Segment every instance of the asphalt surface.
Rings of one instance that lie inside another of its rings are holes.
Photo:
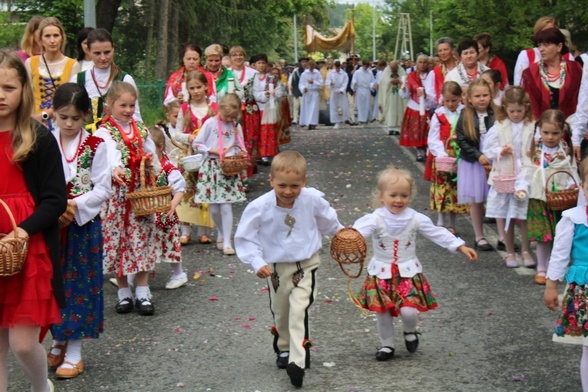
[[[420,315],[420,346],[416,354],[409,354],[404,347],[400,320],[396,325],[396,357],[389,362],[377,362],[374,357],[379,341],[373,316],[364,314],[348,300],[346,277],[329,255],[329,240],[325,238],[321,256],[318,297],[310,312],[311,337],[313,341],[311,369],[307,369],[302,390],[356,392],[383,391],[580,391],[579,363],[581,347],[552,343],[551,336],[557,316],[543,305],[543,288],[533,283],[533,271],[525,268],[507,269],[498,252],[482,252],[478,261],[473,263],[423,239],[419,240],[417,252],[439,304],[438,309]],[[269,328],[272,324],[266,284],[234,256],[225,256],[212,245],[191,244],[184,248],[184,264],[190,279],[188,286],[175,290],[164,290],[171,269],[159,264],[156,277],[150,283],[157,311],[153,317],[143,317],[135,313],[121,315],[115,314],[116,288],[105,283],[105,331],[100,339],[84,342],[83,351],[85,370],[76,380],[54,380],[56,391],[243,391],[278,392],[294,390],[285,371],[276,367]],[[414,154],[398,147],[396,139],[375,125],[367,128],[353,127],[337,130],[324,126],[315,131],[295,130],[289,149],[299,150],[307,158],[309,166],[308,186],[319,188],[338,211],[340,221],[347,226],[371,210],[371,194],[378,172],[391,163],[409,169],[416,176],[419,193],[411,207],[433,217],[429,210],[429,185],[422,178],[422,165],[414,163]],[[10,354],[8,391],[28,391],[30,387],[23,373]],[[262,167],[252,182],[250,200],[269,190],[268,168]],[[474,239],[470,223],[466,217],[458,217],[456,229],[471,247]],[[245,203],[234,207],[236,226]],[[354,292],[361,286],[363,276],[350,284]],[[489,224],[486,236],[492,238],[493,226]]]

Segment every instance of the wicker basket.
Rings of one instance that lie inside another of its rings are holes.
[[[361,233],[354,228],[348,227],[338,231],[332,240],[330,252],[332,258],[338,262],[343,272],[351,278],[356,278],[360,276],[366,256],[367,250],[367,245],[365,240]],[[358,273],[354,275],[349,272],[345,267],[346,264],[359,264],[360,266]]]
[[[497,193],[515,193],[515,184],[517,177],[517,169],[514,155],[511,154],[512,158],[513,174],[506,175],[501,173],[501,168],[500,159],[501,155],[499,153],[497,161],[497,174],[492,177],[493,185]]]
[[[14,238],[3,241],[0,242],[0,276],[11,276],[20,272],[27,256],[29,239],[20,237],[18,235],[17,226],[13,215],[10,209],[4,201],[0,199],[0,203],[6,211],[12,223],[14,234]],[[0,238],[4,238],[7,234],[0,234]]]
[[[448,156],[446,157],[435,157],[435,167],[436,171],[441,172],[448,173],[452,173],[456,172],[457,166],[457,162],[456,164],[457,158],[455,157]],[[448,148],[448,143],[450,142],[450,138],[447,138],[445,142],[445,150],[449,149]]]
[[[142,216],[160,212],[165,212],[169,211],[171,205],[172,191],[172,187],[168,186],[159,187],[157,186],[147,188],[145,184],[145,177],[146,173],[145,166],[146,157],[143,157],[140,166],[140,175],[141,189],[130,193],[126,194],[126,199],[130,201],[133,212],[136,216]]]
[[[239,151],[236,155],[230,156],[224,156],[220,161],[221,168],[225,176],[234,176],[239,174],[246,168],[247,164],[247,152],[242,150],[240,146],[236,145],[232,145],[229,149],[235,147],[242,151]]]
[[[559,170],[551,174],[547,179],[545,187],[546,201],[549,208],[554,211],[559,211],[564,210],[575,207],[577,205],[579,189],[576,181],[574,177],[568,172],[564,170]],[[564,173],[571,177],[574,182],[575,186],[574,188],[561,190],[557,191],[550,191],[548,188],[549,181],[554,175],[559,173]]]

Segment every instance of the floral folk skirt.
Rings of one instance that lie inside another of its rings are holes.
[[[216,159],[206,159],[199,170],[194,201],[198,203],[232,203],[245,201],[246,199],[241,180],[241,176],[237,175],[233,176],[225,176],[222,171],[220,164],[220,160]]]
[[[588,318],[586,312],[588,284],[584,285],[575,283],[570,283],[565,291],[562,303],[562,313],[558,319],[553,336],[553,340],[557,342],[576,344],[581,344],[588,347]]]
[[[366,279],[360,291],[357,296],[363,308],[372,311],[381,313],[388,312],[395,317],[399,316],[401,308],[406,306],[414,308],[420,312],[424,312],[437,307],[437,302],[428,282],[424,275],[420,273],[410,278],[402,278],[399,274],[396,266],[393,266],[393,277],[389,279],[380,279],[375,276],[369,275]]]
[[[528,230],[528,241],[547,242],[553,241],[555,231],[555,227],[560,217],[561,219],[561,213],[550,210],[547,206],[547,202],[536,199],[529,199],[527,218]]]
[[[430,210],[442,213],[469,214],[469,204],[458,204],[457,197],[457,189],[456,174],[452,173],[440,172],[434,171],[432,181],[430,188]]]
[[[428,115],[420,116],[419,112],[413,109],[407,108],[402,121],[401,132],[399,143],[401,146],[422,148],[426,148],[429,128]]]

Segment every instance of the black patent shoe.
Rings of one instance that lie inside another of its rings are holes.
[[[474,242],[474,248],[475,250],[484,251],[491,251],[494,249],[484,237],[483,237]],[[487,243],[485,243],[481,244],[479,243],[483,241]]]
[[[120,314],[123,314],[128,313],[133,311],[133,302],[132,298],[127,297],[119,301],[115,306],[115,311]]]
[[[410,335],[414,335],[416,339],[413,341],[409,341],[405,339],[405,345],[409,353],[415,353],[417,350],[419,344],[419,340],[418,335],[420,335],[420,333],[416,332],[404,332],[404,336]]]
[[[281,369],[286,369],[288,365],[289,361],[289,355],[282,355],[285,353],[290,353],[287,351],[282,351],[278,353],[278,354],[276,362],[278,368]]]
[[[286,368],[287,373],[290,378],[292,385],[298,388],[302,387],[304,375],[304,369],[298,366],[293,362],[289,363]]]
[[[393,358],[394,356],[394,348],[388,346],[384,346],[377,352],[375,356],[378,361],[387,361]],[[381,351],[383,348],[387,348],[391,350],[391,352]]]
[[[140,315],[149,316],[154,314],[154,307],[151,301],[147,299],[143,298],[139,299],[136,299],[135,304],[135,306]]]

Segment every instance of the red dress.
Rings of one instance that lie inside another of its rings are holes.
[[[51,282],[53,271],[49,250],[46,244],[42,232],[30,236],[28,254],[21,272],[9,277],[0,277],[0,328],[11,328],[17,325],[28,325],[45,326],[61,323],[60,311],[54,296]],[[0,181],[0,197],[9,207],[16,221],[17,225],[31,215],[35,209],[35,202],[27,187],[22,169],[11,162],[12,152],[9,147],[13,141],[9,132],[0,132],[0,149],[9,153],[0,153],[0,170],[2,177],[11,181]],[[0,206],[0,233],[10,233],[13,228],[7,213],[4,208]]]

